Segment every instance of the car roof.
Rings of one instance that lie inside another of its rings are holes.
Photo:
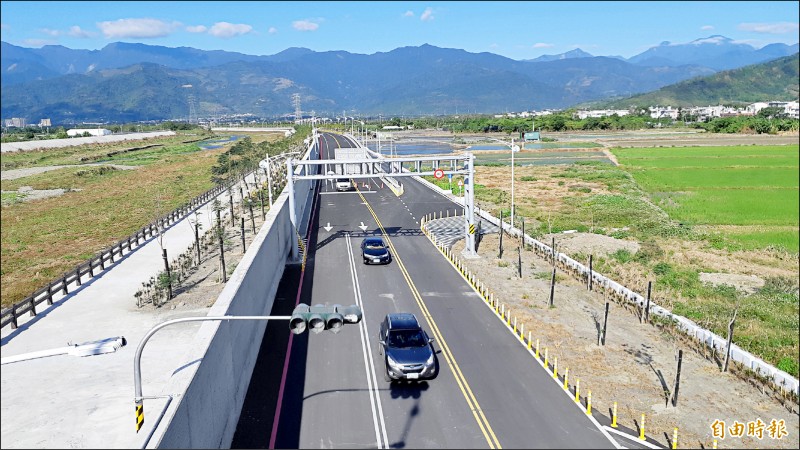
[[[374,242],[383,244],[383,239],[380,237],[368,237],[364,239],[364,243],[365,242],[371,243]]]
[[[419,324],[415,315],[411,313],[391,313],[387,315],[389,329],[395,330],[396,329],[418,329],[420,328]]]

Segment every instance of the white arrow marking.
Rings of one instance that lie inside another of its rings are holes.
[[[368,228],[366,227],[368,226],[364,225],[363,221],[361,221],[361,225],[358,227],[361,228],[363,232],[364,231]]]
[[[328,221],[327,226],[323,227],[326,231],[327,232],[329,232],[330,231],[332,227],[331,227],[329,222]]]

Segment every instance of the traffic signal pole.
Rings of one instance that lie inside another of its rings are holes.
[[[169,320],[155,326],[143,337],[138,346],[135,354],[134,361],[135,404],[136,416],[136,433],[140,430],[144,422],[143,399],[163,398],[165,396],[144,397],[142,392],[141,377],[141,355],[146,344],[153,335],[161,329],[173,324],[189,322],[206,321],[241,320],[283,320],[290,321],[290,331],[295,334],[302,334],[307,328],[316,333],[326,330],[338,333],[344,324],[359,323],[364,315],[361,308],[356,305],[347,306],[335,305],[331,306],[321,305],[310,306],[301,304],[296,307],[291,316],[210,316],[188,317]]]

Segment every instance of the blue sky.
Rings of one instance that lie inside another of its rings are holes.
[[[75,49],[97,50],[112,42],[135,42],[153,45],[232,51],[255,55],[271,55],[291,47],[305,47],[315,51],[341,50],[364,54],[387,52],[399,47],[429,44],[440,47],[463,49],[474,53],[489,52],[515,59],[530,59],[547,54],[559,54],[578,48],[594,55],[631,57],[663,42],[684,43],[714,35],[720,35],[759,48],[770,43],[798,43],[798,1],[689,1],[555,2],[493,1],[407,2],[360,1],[352,2],[318,1],[314,2],[114,1],[95,2],[21,1],[1,1],[2,40],[18,46],[39,48],[44,45],[55,44]]]

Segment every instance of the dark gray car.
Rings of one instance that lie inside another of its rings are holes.
[[[380,350],[384,356],[385,368],[384,377],[385,381],[402,380],[431,380],[437,377],[439,370],[438,358],[432,344],[433,340],[420,326],[415,315],[410,313],[389,313],[381,323],[379,334]]]
[[[391,255],[389,249],[381,237],[367,237],[362,241],[361,246],[362,259],[364,264],[388,264],[391,260]]]

